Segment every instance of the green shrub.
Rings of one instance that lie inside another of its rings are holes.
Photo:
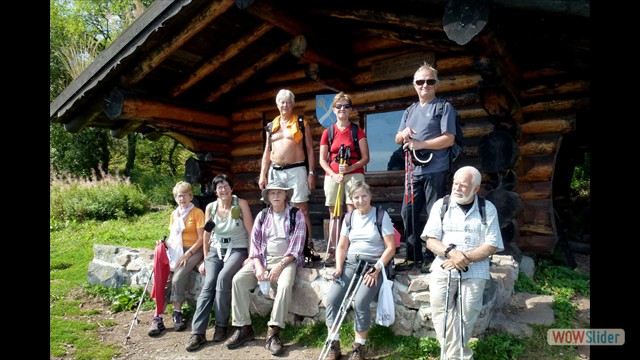
[[[130,183],[129,179],[103,173],[99,180],[91,179],[82,179],[65,176],[50,176],[50,208],[51,226],[56,227],[55,222],[72,221],[99,220],[122,219],[143,214],[150,209],[150,202],[147,196],[135,185]]]
[[[155,205],[166,205],[175,206],[176,204],[172,193],[172,189],[178,181],[185,180],[181,177],[166,176],[160,177],[154,174],[144,174],[141,172],[135,171],[132,175],[132,179],[148,197],[151,203]],[[194,195],[197,195],[198,186],[194,184]]]

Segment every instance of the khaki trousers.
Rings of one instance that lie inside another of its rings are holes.
[[[232,283],[232,325],[238,327],[251,324],[250,310],[251,302],[250,291],[256,289],[258,282],[256,275],[254,273],[253,262],[248,262],[234,277]],[[271,284],[272,288],[276,285],[276,294],[273,302],[273,306],[268,324],[270,326],[277,326],[281,328],[285,328],[285,322],[292,297],[293,287],[297,270],[295,261],[288,264],[283,270],[276,284]],[[267,256],[267,269],[271,269],[284,258],[281,256]]]
[[[451,278],[447,320],[446,339],[443,345],[443,329],[447,284],[447,273],[439,271],[431,274],[430,282],[429,286],[431,303],[432,319],[438,341],[446,350],[445,355],[445,359],[450,360],[461,360],[460,356],[461,340],[464,344],[463,355],[463,360],[470,360],[473,356],[473,352],[468,346],[468,342],[471,337],[475,323],[478,318],[482,305],[483,293],[487,279],[462,279],[462,307],[464,330],[464,339],[460,338],[461,331],[459,317],[460,313],[458,299],[458,278]],[[458,272],[454,270],[453,274]]]

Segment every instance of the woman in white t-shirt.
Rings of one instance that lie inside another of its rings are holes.
[[[384,266],[388,274],[389,264],[394,256],[396,247],[395,242],[393,224],[388,214],[385,212],[382,223],[382,238],[378,231],[376,220],[376,209],[371,205],[372,193],[369,185],[362,181],[356,181],[351,189],[350,194],[355,208],[351,216],[350,228],[343,224],[338,245],[336,249],[336,268],[332,275],[336,280],[341,279],[345,285],[340,285],[338,281],[333,283],[327,296],[326,317],[326,325],[330,334],[344,298],[347,294],[351,281],[359,281],[353,277],[358,273],[363,277],[360,286],[354,289],[354,321],[355,339],[348,359],[357,359],[364,358],[364,347],[371,324],[371,314],[370,305],[378,292],[382,281],[381,269]],[[326,359],[338,359],[341,355],[339,336],[339,331],[334,331]],[[356,271],[361,260],[366,261],[366,266],[360,271]]]

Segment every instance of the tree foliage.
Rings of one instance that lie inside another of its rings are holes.
[[[50,0],[50,101],[52,101],[103,51],[151,4],[154,0]],[[77,133],[67,132],[61,124],[50,123],[50,164],[53,171],[59,174],[68,174],[79,177],[89,178],[94,174],[119,172],[132,177],[145,178],[146,172],[168,174],[176,176],[178,170],[184,170],[184,161],[192,154],[172,139],[164,137],[155,143],[132,133],[126,139],[116,139],[110,136],[108,130],[93,128],[85,128]],[[175,166],[182,163],[182,168]]]

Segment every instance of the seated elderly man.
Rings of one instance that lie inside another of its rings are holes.
[[[249,260],[233,278],[232,287],[232,324],[235,328],[231,336],[225,343],[227,348],[234,349],[255,338],[250,315],[250,291],[256,288],[258,281],[267,281],[277,289],[268,325],[269,327],[265,347],[275,356],[281,355],[284,349],[279,333],[285,326],[285,321],[291,301],[297,268],[305,266],[303,252],[306,226],[304,214],[290,205],[292,190],[282,182],[275,181],[269,183],[262,192],[262,199],[269,207],[258,214],[252,228]],[[295,228],[290,232],[291,220],[295,221]]]

